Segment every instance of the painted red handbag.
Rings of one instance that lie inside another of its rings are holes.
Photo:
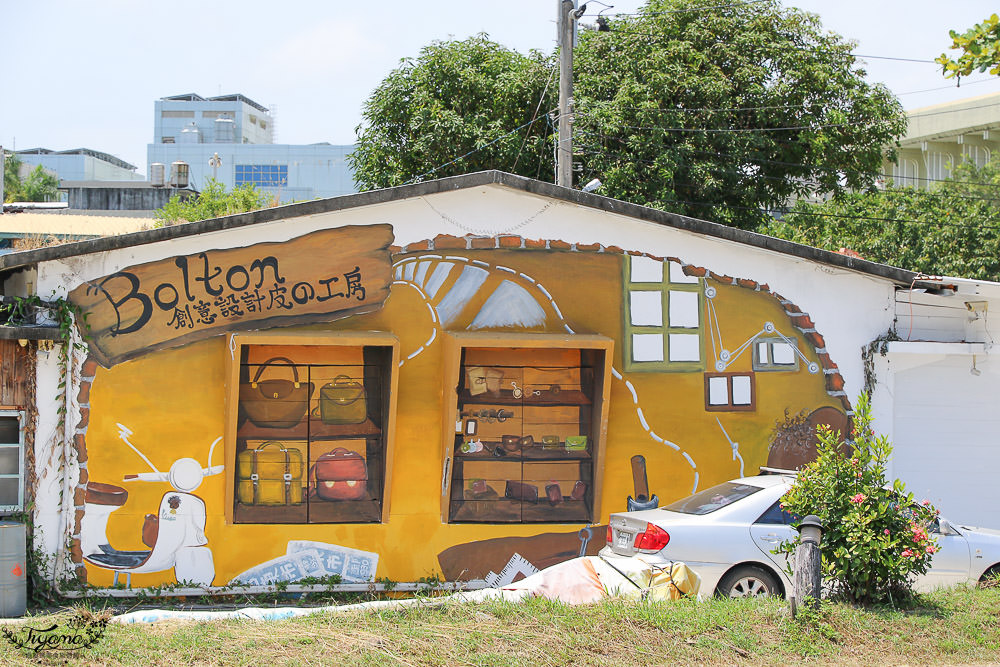
[[[358,500],[366,498],[368,474],[366,460],[358,453],[341,447],[321,455],[313,465],[310,476],[315,480],[315,495],[321,500]]]

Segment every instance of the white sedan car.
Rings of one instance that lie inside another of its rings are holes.
[[[607,557],[646,554],[665,561],[682,561],[702,577],[701,594],[736,597],[785,594],[792,585],[786,573],[786,557],[772,552],[778,544],[796,535],[791,516],[780,508],[779,501],[795,480],[793,474],[763,474],[730,481],[710,488],[661,508],[611,514],[606,545],[600,554]],[[915,589],[921,591],[963,583],[973,583],[1000,572],[1000,531],[952,525],[942,517],[930,527],[939,548],[927,573],[916,578]]]

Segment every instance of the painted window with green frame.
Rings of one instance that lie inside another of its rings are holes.
[[[624,263],[624,332],[624,362],[626,371],[699,371],[704,369],[703,334],[703,282],[701,278],[686,275],[679,263],[639,256],[628,256]]]

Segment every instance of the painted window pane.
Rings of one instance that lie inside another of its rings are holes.
[[[646,257],[636,256],[630,256],[631,266],[630,278],[632,282],[663,283],[663,262]]]
[[[732,376],[733,405],[750,405],[752,402],[752,393],[751,380],[750,376]]]
[[[699,281],[698,277],[685,274],[680,264],[676,262],[669,262],[669,279],[671,283],[684,284],[693,284]]]
[[[757,343],[756,346],[759,363],[765,365],[770,363],[769,358],[769,352],[768,354],[769,347],[768,343]]]
[[[633,361],[639,362],[648,361],[664,361],[663,334],[632,334],[632,353]]]
[[[709,405],[729,405],[728,383],[726,375],[718,377],[711,377],[708,379],[709,385]]]
[[[694,362],[700,361],[701,357],[700,352],[700,337],[695,334],[669,334],[669,361]]]
[[[662,293],[658,291],[631,291],[629,295],[630,299],[631,324],[639,326],[663,326]]]
[[[669,327],[699,328],[699,296],[697,292],[671,290],[668,297],[669,301]]]
[[[778,365],[795,365],[795,355],[792,346],[784,342],[776,342],[771,345],[772,351],[772,363]]]

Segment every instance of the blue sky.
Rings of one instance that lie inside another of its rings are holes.
[[[154,99],[192,91],[204,96],[239,92],[276,110],[279,143],[352,143],[363,100],[398,63],[434,39],[462,38],[481,32],[512,48],[550,50],[554,45],[556,0],[373,2],[274,0],[145,2],[133,0],[0,0],[0,44],[7,64],[0,78],[0,143],[5,147],[67,149],[81,146],[109,152],[145,169],[146,144],[152,140]],[[824,27],[859,41],[856,53],[931,60],[946,49],[948,28],[964,29],[995,11],[995,4],[985,1],[786,0],[786,4],[820,14]],[[870,79],[888,84],[908,109],[1000,91],[1000,79],[976,74],[959,88],[913,93],[948,86],[935,64],[867,60]],[[640,0],[613,0],[616,12],[633,12],[644,3]],[[733,0],[704,0],[705,7]]]

